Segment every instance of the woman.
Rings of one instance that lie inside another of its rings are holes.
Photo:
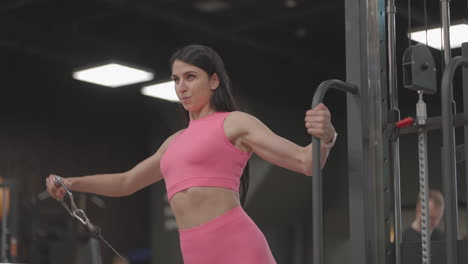
[[[181,250],[185,264],[209,264],[213,263],[234,264],[270,264],[275,262],[265,238],[259,229],[243,210],[240,204],[239,187],[246,177],[240,178],[247,161],[254,152],[265,160],[282,167],[311,176],[312,168],[311,145],[301,147],[273,133],[261,122],[251,115],[237,111],[231,92],[230,81],[225,71],[223,62],[217,53],[210,48],[198,45],[190,45],[176,52],[171,58],[172,76],[177,94],[190,119],[188,127],[172,135],[164,142],[156,153],[127,172],[114,174],[104,174],[63,179],[64,183],[73,191],[86,192],[107,196],[122,196],[129,195],[164,178],[170,205],[174,213],[179,230]],[[330,111],[322,104],[306,112],[305,123],[308,133],[320,138],[322,142],[322,167],[336,137],[336,133],[330,121]],[[47,189],[55,199],[61,199],[64,195],[64,189],[53,184],[53,174],[46,181]]]

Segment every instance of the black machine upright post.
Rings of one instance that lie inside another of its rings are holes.
[[[464,105],[464,115],[468,115],[468,67],[464,67],[463,70],[463,102],[467,102],[467,103],[462,104]],[[464,146],[465,168],[465,170],[466,190],[468,190],[468,146],[468,142],[466,142],[466,139],[468,139],[468,125],[464,125],[464,135],[465,141]],[[468,59],[468,42],[462,45],[462,54],[463,58]],[[466,209],[468,213],[468,191],[466,193]]]
[[[444,60],[446,66],[450,61],[451,59],[450,30],[450,0],[441,0],[441,11],[442,33],[442,48],[444,53]]]
[[[443,73],[442,86],[442,113],[443,135],[443,179],[443,189],[446,200],[445,221],[446,255],[446,259],[447,263],[457,263],[458,255],[457,245],[458,225],[458,211],[456,170],[455,141],[455,130],[453,126],[453,113],[452,107],[453,97],[452,80],[450,71],[455,69],[448,69]],[[451,64],[450,24],[450,0],[441,0],[442,43],[443,53],[443,57],[446,68]]]
[[[388,55],[388,84],[390,115],[389,120],[392,124],[400,120],[400,115],[398,103],[398,87],[396,51],[396,9],[395,0],[387,0],[387,25]],[[391,169],[391,174],[393,178],[393,197],[394,217],[393,221],[394,225],[395,260],[395,264],[401,264],[401,254],[400,249],[402,229],[401,216],[401,198],[400,163],[400,150],[398,137],[393,137],[390,146],[390,153],[391,157],[390,161]]]
[[[456,158],[455,155],[455,143],[453,122],[452,95],[452,84],[455,70],[462,65],[468,67],[468,59],[459,57],[455,58],[447,65],[442,77],[441,94],[442,92],[442,124],[443,146],[443,153],[442,157],[443,163],[443,187],[445,195],[446,205],[445,221],[446,249],[446,263],[458,263],[458,242],[457,238],[458,232],[458,213],[457,190]]]
[[[388,117],[387,96],[387,76],[386,21],[386,0],[345,0],[346,39],[346,62],[347,82],[357,85],[359,89],[359,96],[347,94],[348,153],[349,204],[350,212],[350,246],[351,258],[349,263],[356,264],[381,264],[392,263],[391,259],[394,245],[391,244],[389,233],[393,208],[392,203],[392,192],[393,188],[390,179],[390,168],[388,150],[388,132],[386,127]]]

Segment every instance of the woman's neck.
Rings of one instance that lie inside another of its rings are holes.
[[[202,108],[200,111],[193,111],[189,112],[190,121],[193,121],[202,118],[215,112],[210,106]]]

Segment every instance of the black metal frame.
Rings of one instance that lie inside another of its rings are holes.
[[[312,202],[313,232],[313,264],[320,264],[324,263],[323,250],[323,231],[322,186],[321,159],[321,143],[318,137],[312,136],[311,141],[312,141],[313,149],[312,155],[313,159]],[[339,80],[328,80],[319,85],[314,94],[311,107],[313,109],[321,103],[327,91],[332,88],[357,95],[359,89],[355,85],[349,84]]]
[[[447,65],[442,77],[441,94],[442,92],[442,121],[443,151],[443,187],[445,195],[446,204],[445,219],[446,253],[446,263],[458,263],[457,258],[458,211],[457,190],[457,177],[456,168],[455,149],[456,151],[453,122],[452,101],[452,84],[455,70],[462,66],[468,67],[468,59],[461,57],[456,57]]]
[[[465,164],[465,168],[466,192],[466,209],[468,213],[468,159],[468,142],[465,142],[464,143],[464,150]],[[468,67],[464,67],[463,70],[463,81],[462,79],[463,85],[463,102],[468,102]],[[468,42],[462,45],[462,57],[468,59]],[[468,139],[468,125],[464,125],[464,137],[465,141]],[[468,103],[464,105],[464,115],[468,115]]]
[[[389,234],[391,218],[393,209],[391,192],[392,188],[389,175],[389,143],[385,124],[388,120],[387,101],[387,85],[385,1],[365,0],[347,0],[345,4],[346,20],[346,33],[347,81],[360,87],[358,96],[347,94],[347,113],[348,127],[348,154],[349,188],[351,259],[352,264],[391,263],[392,247]]]

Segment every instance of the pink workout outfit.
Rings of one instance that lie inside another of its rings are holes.
[[[238,149],[229,141],[224,132],[224,120],[231,112],[217,112],[190,122],[188,128],[174,138],[162,158],[160,166],[165,182],[169,201],[177,193],[191,187],[220,187],[230,189],[238,193],[242,171],[251,155]],[[242,208],[239,206],[226,212],[220,216],[197,227],[189,229],[179,230],[181,251],[185,264],[276,264],[271,251],[263,234]]]

